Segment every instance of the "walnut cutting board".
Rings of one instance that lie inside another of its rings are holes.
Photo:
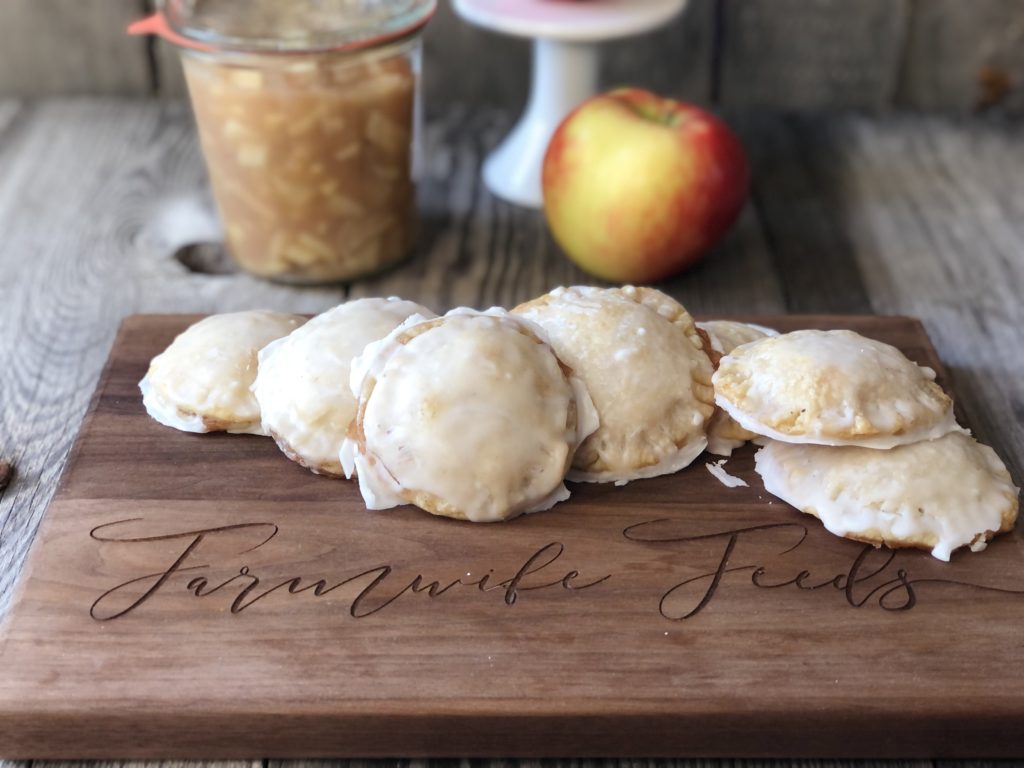
[[[365,512],[354,484],[314,476],[282,457],[269,439],[247,436],[187,435],[162,427],[145,416],[136,384],[149,362],[194,316],[138,316],[125,322],[0,636],[0,756],[15,757],[586,756],[1011,756],[1024,752],[1024,563],[1019,532],[1000,538],[981,554],[958,554],[946,565],[921,552],[892,553],[839,539],[762,490],[747,448],[726,464],[751,487],[727,489],[705,470],[706,456],[675,476],[615,486],[575,485],[572,499],[548,512],[489,527],[438,519],[413,509]],[[838,317],[748,317],[779,329],[847,327],[898,346],[919,362],[939,367],[921,324],[908,318]]]

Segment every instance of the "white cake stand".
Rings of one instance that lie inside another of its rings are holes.
[[[455,11],[469,22],[496,32],[533,39],[532,82],[527,108],[515,127],[484,162],[483,177],[490,191],[501,198],[524,206],[538,208],[542,206],[541,171],[544,154],[551,136],[561,121],[572,109],[598,91],[598,44],[602,41],[641,34],[664,25],[685,8],[687,0],[452,0]]]

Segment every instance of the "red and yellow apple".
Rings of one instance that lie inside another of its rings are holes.
[[[542,175],[545,215],[556,240],[572,260],[592,275],[614,282],[655,282],[691,266],[728,230],[742,207],[748,192],[749,170],[742,146],[732,131],[718,118],[699,108],[637,89],[619,89],[590,99],[568,115],[555,132],[546,151]]]

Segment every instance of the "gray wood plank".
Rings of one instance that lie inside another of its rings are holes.
[[[5,101],[0,101],[0,142],[2,142],[8,129],[14,122],[17,117],[25,112],[21,103],[13,100],[7,100]]]
[[[739,114],[735,121],[747,147],[752,167],[752,194],[774,261],[774,273],[784,295],[787,308],[793,312],[861,313],[870,311],[870,304],[853,251],[847,242],[843,222],[835,213],[841,201],[843,167],[820,161],[822,154],[836,151],[828,135],[810,128],[801,132],[793,119]]]
[[[769,247],[756,206],[750,202],[728,235],[706,255],[703,261],[693,268],[657,286],[678,300],[693,314],[727,316],[731,314],[783,312],[787,309],[783,282],[777,273],[776,260]]]
[[[126,36],[124,30],[128,23],[142,15],[143,8],[139,0],[86,0],[70,3],[63,0],[7,0],[3,5],[3,21],[0,25],[0,96],[40,96],[58,94],[119,94],[144,95],[152,92],[150,67],[144,40]]]
[[[153,70],[153,79],[154,89],[159,98],[170,99],[187,98],[187,88],[178,47],[168,42],[155,37],[148,40],[149,48]],[[154,12],[157,7],[157,0],[143,0],[148,13]]]
[[[802,0],[729,0],[724,3],[721,60],[721,100],[724,105],[768,105],[781,108],[820,109],[840,106],[878,108],[889,104],[896,86],[896,73],[904,40],[908,7],[908,0],[818,0],[812,4]]]
[[[17,467],[13,482],[0,496],[0,615],[4,610],[42,513],[47,504],[121,318],[132,312],[208,312],[261,307],[316,312],[344,299],[343,289],[291,289],[238,274],[218,277],[191,274],[171,257],[179,242],[208,235],[212,226],[196,137],[185,108],[178,104],[60,100],[39,104],[0,138],[0,271],[7,277],[0,285],[0,452]]]
[[[153,48],[153,62],[155,69],[155,87],[157,95],[162,98],[169,99],[187,98],[187,86],[178,48],[172,44],[162,40],[154,40],[150,41]]]
[[[914,0],[906,49],[900,75],[897,102],[899,106],[927,110],[952,110],[962,112],[996,109],[1019,114],[1024,112],[1024,0],[974,0],[968,3],[958,0]]]
[[[861,0],[857,3],[823,0],[812,4],[795,0],[693,0],[683,16],[661,32],[606,45],[602,81],[605,87],[631,83],[702,103],[713,99],[716,57],[721,57],[721,98],[725,104],[757,104],[802,108],[887,106],[895,96],[896,105],[918,109],[964,111],[995,106],[1007,112],[1024,112],[1024,0]],[[9,0],[0,30],[0,95],[40,95],[69,93],[158,94],[172,98],[186,95],[177,52],[166,43],[127,38],[122,31],[127,22],[144,13],[144,0],[86,0],[73,4],[55,0]],[[523,41],[487,33],[461,22],[444,2],[426,34],[425,90],[429,103],[443,105],[460,101],[518,108],[525,99],[529,74],[528,45]],[[715,42],[720,37],[724,43],[716,53]],[[721,8],[721,27],[715,14]]]
[[[652,33],[620,41],[609,42],[603,47],[601,81],[604,88],[611,88],[627,85],[645,88],[661,94],[701,104],[710,104],[713,98],[713,65],[717,0],[691,0],[684,12],[665,28]]]
[[[674,759],[536,759],[398,760],[268,760],[266,768],[782,768],[786,766],[797,768],[933,768],[935,764],[929,760],[780,760]],[[967,768],[993,768],[997,765],[1012,768],[1016,761],[939,761],[945,763],[944,768],[950,768],[962,764]]]
[[[782,768],[786,767],[795,768],[936,768],[932,760],[798,760],[768,759],[764,760],[744,759],[739,760],[690,758],[662,759],[532,759],[398,760],[268,760],[266,768]],[[968,768],[1013,768],[1024,761],[941,761],[944,768],[954,768],[958,765]]]
[[[447,2],[440,2],[435,16],[425,30],[423,71],[425,104],[432,109],[460,102],[518,109],[524,104],[528,93],[530,50],[526,41],[484,31],[465,22],[456,16]]]

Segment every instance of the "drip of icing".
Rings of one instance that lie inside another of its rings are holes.
[[[741,478],[732,475],[725,470],[724,465],[727,459],[723,459],[713,463],[710,462],[705,465],[709,472],[725,486],[729,488],[744,487],[749,487],[749,484]]]

